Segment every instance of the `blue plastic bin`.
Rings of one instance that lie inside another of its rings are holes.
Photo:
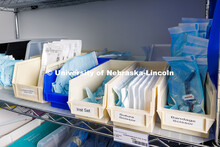
[[[56,93],[52,92],[52,83],[56,81],[57,75],[55,73],[56,70],[53,71],[49,73],[51,74],[45,74],[44,77],[44,82],[43,93],[45,101],[51,102],[51,106],[54,107],[63,109],[68,110],[70,110],[67,103],[68,99],[68,95],[66,94]],[[98,64],[97,66],[110,60],[109,58],[97,58],[98,60]],[[89,69],[90,70],[93,68]],[[59,70],[61,69],[56,69]]]

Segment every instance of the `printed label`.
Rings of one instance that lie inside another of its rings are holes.
[[[129,144],[133,146],[142,146],[140,147],[144,146],[146,146],[144,147],[149,146],[148,143],[148,139],[149,135],[147,134],[141,133],[134,131],[127,130],[116,127],[113,127],[114,141],[121,142],[127,144]]]
[[[194,99],[194,95],[190,94],[186,95],[184,95],[183,94],[182,99],[186,101],[187,100],[193,100]]]
[[[28,89],[22,88],[21,91],[22,94],[25,95],[31,95],[31,96],[35,95],[35,94],[34,90],[30,89]]]
[[[165,121],[166,123],[171,124],[178,125],[176,126],[181,125],[187,127],[191,127],[199,129],[203,129],[204,123],[202,119],[198,119],[187,117],[187,118],[175,115],[170,114],[166,114]]]
[[[117,111],[115,113],[115,119],[118,120],[126,122],[135,124],[136,125],[142,125],[141,121],[141,117],[139,116],[126,113]]]
[[[91,107],[79,106],[74,106],[73,108],[75,112],[81,113],[82,114],[91,115],[95,115],[94,110],[95,109]]]

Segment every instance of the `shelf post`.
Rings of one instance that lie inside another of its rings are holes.
[[[15,33],[16,37],[15,35],[16,39],[18,39],[20,38],[19,34],[20,36],[19,32],[19,28],[18,15],[18,9],[16,9],[18,8],[14,9],[14,13],[15,25]]]

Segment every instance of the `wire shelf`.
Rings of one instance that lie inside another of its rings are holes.
[[[111,122],[105,125],[94,122],[87,121],[76,118],[72,113],[71,115],[70,111],[54,108],[49,105],[49,103],[43,104],[37,103],[16,98],[15,98],[12,90],[7,90],[4,89],[0,90],[0,108],[17,113],[35,118],[40,119],[61,125],[69,126],[70,127],[87,131],[91,133],[108,137],[113,138],[113,131],[114,127]],[[149,135],[149,144],[152,146],[184,146],[182,147],[189,146],[204,146],[208,145],[213,144],[214,140],[204,139],[206,138],[194,137],[192,136],[179,133],[174,133],[174,134],[170,131],[161,130],[159,124],[157,124],[153,132],[145,135]],[[81,123],[85,124],[89,124],[87,129],[79,126]],[[45,115],[39,115],[34,111],[39,111],[43,113]],[[59,119],[55,119],[55,116],[59,116]],[[46,115],[48,117],[42,117]],[[174,138],[177,137],[180,136],[180,138]],[[162,133],[157,133],[159,132],[164,132]],[[13,106],[15,107],[10,107]]]

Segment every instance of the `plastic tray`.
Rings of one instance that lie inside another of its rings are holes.
[[[55,72],[56,70],[53,71],[48,74],[45,74],[44,79],[44,86],[43,90],[44,98],[46,101],[51,102],[51,106],[53,107],[69,110],[68,104],[67,103],[68,99],[68,95],[66,94],[56,93],[52,92],[52,83],[55,82],[57,76],[56,76]],[[98,58],[98,64],[99,62],[98,66],[99,65],[111,59],[107,58]],[[56,69],[59,70],[61,69]]]

